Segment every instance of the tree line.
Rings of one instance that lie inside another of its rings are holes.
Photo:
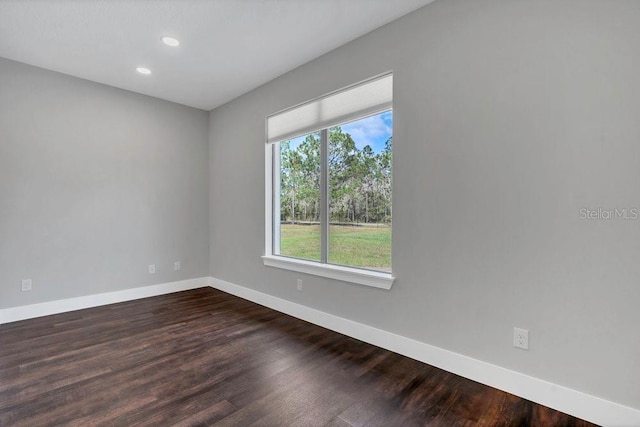
[[[329,186],[329,222],[334,223],[391,223],[392,213],[391,203],[392,151],[392,136],[386,141],[384,149],[377,153],[368,145],[359,150],[351,136],[339,127],[330,128],[328,134],[329,153],[328,158]],[[311,133],[297,147],[293,147],[290,141],[280,142],[280,208],[281,222],[316,222],[320,220],[320,133]]]

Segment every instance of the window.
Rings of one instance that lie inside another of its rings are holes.
[[[267,117],[266,182],[266,243],[264,261],[267,265],[389,289],[393,281],[391,273],[392,195],[392,75],[388,74]]]

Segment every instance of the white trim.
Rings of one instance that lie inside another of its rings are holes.
[[[470,379],[603,426],[640,426],[640,410],[628,407],[575,390],[440,348],[402,336],[343,318],[212,277],[210,283],[212,287],[270,308],[335,331],[406,356]]]
[[[193,289],[209,285],[210,277],[198,278],[141,287],[127,289],[119,291],[91,295],[22,306],[0,309],[0,324],[66,312],[144,298],[154,296],[180,291]]]
[[[265,147],[265,244],[264,255],[271,255],[273,251],[273,221],[274,213],[273,190],[273,179],[274,145],[272,144],[266,144]]]
[[[395,279],[390,273],[381,272],[323,263],[271,255],[266,255],[262,257],[264,265],[323,277],[373,287],[389,290],[392,286]]]

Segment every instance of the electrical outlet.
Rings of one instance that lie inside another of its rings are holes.
[[[22,279],[21,284],[21,290],[24,291],[31,291],[32,289],[32,279]]]
[[[180,271],[181,269],[181,262],[179,261],[175,261],[174,264],[174,271]]]
[[[303,282],[302,279],[297,279],[297,289],[298,291],[302,291],[303,288],[302,287]]]
[[[152,264],[148,266],[148,273],[151,274],[155,274],[156,272],[156,266]]]
[[[528,350],[529,348],[529,330],[514,327],[513,334],[513,346],[521,349]]]

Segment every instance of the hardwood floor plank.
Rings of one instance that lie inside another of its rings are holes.
[[[0,426],[170,426],[246,425],[265,426],[332,426],[345,427],[368,426],[512,426],[516,425],[591,426],[586,422],[388,351],[333,332],[210,288],[188,291],[0,325]]]

